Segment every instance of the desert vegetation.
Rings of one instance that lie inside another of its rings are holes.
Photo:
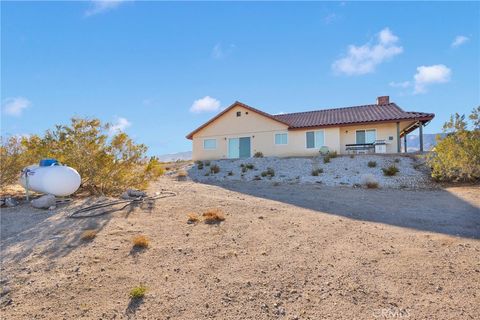
[[[147,248],[149,245],[149,240],[146,236],[142,235],[138,235],[133,238],[132,241],[134,248],[140,249],[145,248]]]
[[[96,236],[98,231],[90,229],[84,231],[81,236],[81,239],[85,241],[89,241],[93,240]]]
[[[0,149],[1,160],[0,175],[1,188],[16,182],[22,169],[29,165],[38,163],[41,158],[55,158],[61,163],[68,165],[76,169],[82,177],[81,189],[88,191],[92,194],[118,195],[127,188],[143,189],[147,187],[148,182],[156,179],[163,174],[162,164],[156,157],[146,157],[147,146],[135,143],[126,133],[118,132],[112,136],[110,130],[111,124],[103,124],[98,119],[71,118],[71,124],[63,125],[56,125],[54,129],[48,130],[42,135],[2,138]]]
[[[379,187],[379,183],[373,174],[364,174],[361,179],[361,185],[362,185],[369,189],[375,189]]]
[[[255,152],[254,156],[252,157],[257,158],[263,158],[264,156],[262,152]]]
[[[144,285],[140,285],[131,289],[130,293],[129,294],[130,298],[135,299],[141,299],[145,296],[147,289]]]
[[[317,169],[313,169],[311,173],[312,176],[319,176],[319,174],[323,173],[323,169],[321,168],[315,168]]]
[[[367,165],[369,166],[367,167],[373,168],[377,166],[377,162],[375,161],[369,161]]]
[[[225,220],[225,216],[223,212],[220,209],[216,208],[214,209],[210,209],[205,212],[202,214],[203,220],[204,222],[208,224],[212,224],[221,222]]]
[[[395,165],[391,165],[385,168],[382,168],[383,174],[386,176],[395,176],[399,171],[399,170]]]
[[[275,172],[273,168],[269,167],[268,166],[267,170],[263,171],[261,174],[262,177],[270,177],[270,178],[275,176]]]
[[[451,116],[450,120],[444,124],[443,130],[446,134],[443,138],[437,135],[437,145],[432,153],[428,155],[427,160],[432,170],[432,177],[438,181],[451,181],[474,182],[480,180],[480,106],[473,110],[467,119],[464,115],[455,114]]]

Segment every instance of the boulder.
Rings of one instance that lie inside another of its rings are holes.
[[[13,198],[10,197],[5,199],[5,205],[8,207],[14,207],[19,205],[19,202]]]
[[[54,195],[49,194],[40,197],[31,201],[31,205],[35,208],[46,209],[48,209],[56,204],[56,199]]]

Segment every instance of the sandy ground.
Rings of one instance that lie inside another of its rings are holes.
[[[64,216],[88,200],[77,200],[52,212],[32,209],[26,205],[1,211],[2,294],[0,311],[2,319],[352,319],[406,318],[411,319],[476,319],[480,313],[480,187],[451,188],[446,190],[414,191],[386,189],[373,190],[315,185],[274,185],[270,182],[227,182],[217,185],[207,185],[189,181],[179,182],[164,176],[151,190],[169,189],[179,193],[176,197],[158,200],[155,207],[144,206],[95,218],[74,220]],[[209,208],[221,208],[227,219],[219,224],[187,224],[187,213],[200,213]],[[150,247],[142,251],[132,250],[132,236],[144,234],[150,239]],[[149,289],[144,299],[137,301],[129,299],[129,290],[142,283]],[[80,236],[85,229],[98,229],[98,236],[91,242],[81,241]]]

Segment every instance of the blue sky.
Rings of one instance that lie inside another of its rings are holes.
[[[439,132],[444,121],[454,112],[467,113],[480,103],[480,6],[478,2],[415,2],[393,3],[371,2],[308,2],[300,3],[278,2],[133,2],[113,1],[107,2],[85,1],[81,2],[1,2],[1,9],[1,134],[24,134],[41,133],[59,123],[67,123],[72,116],[96,117],[115,124],[115,129],[124,130],[138,142],[147,144],[152,155],[191,150],[191,142],[184,136],[210,118],[219,110],[238,100],[271,113],[292,112],[373,103],[378,95],[386,95],[406,110],[434,112],[437,117],[425,129],[426,134]]]

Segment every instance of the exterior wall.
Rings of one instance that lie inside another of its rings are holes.
[[[324,130],[325,144],[331,151],[336,151],[341,154],[346,154],[346,144],[356,144],[356,130],[363,129],[376,129],[376,140],[386,140],[388,144],[386,148],[387,153],[397,153],[397,130],[396,123],[374,123],[366,125],[359,125],[314,129],[288,130],[288,126],[242,107],[238,106],[230,110],[205,128],[194,134],[193,139],[193,160],[211,160],[228,158],[228,138],[251,137],[251,156],[256,152],[262,152],[264,156],[277,156],[281,157],[294,156],[310,156],[319,154],[318,148],[306,149],[306,131]],[[275,133],[288,133],[288,141],[286,145],[275,145]],[[216,139],[216,149],[206,150],[203,146],[204,139]],[[409,123],[404,121],[400,125],[400,130],[406,127]],[[236,116],[237,111],[241,111],[241,117]]]

